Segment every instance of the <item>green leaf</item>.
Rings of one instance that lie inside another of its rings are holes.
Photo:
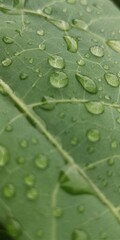
[[[120,239],[120,135],[120,71],[119,67],[120,57],[120,13],[116,6],[109,0],[65,0],[54,1],[50,0],[30,0],[24,1],[0,0],[0,7],[0,47],[1,51],[0,58],[0,239],[37,240],[41,239],[46,240],[116,240]]]

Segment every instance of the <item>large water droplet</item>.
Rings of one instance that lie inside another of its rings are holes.
[[[67,50],[71,52],[72,53],[76,53],[78,49],[78,42],[76,38],[66,35],[65,34],[64,39],[67,45]]]
[[[8,152],[6,148],[4,146],[0,145],[0,167],[1,167],[5,166],[8,161]]]
[[[39,155],[37,156],[36,156],[34,160],[35,162],[36,167],[40,169],[44,169],[43,170],[47,168],[49,163],[49,162],[47,157],[43,155]]]
[[[44,43],[40,43],[42,44],[38,44],[40,45],[38,46],[41,51],[42,49],[42,51],[46,49],[46,45]]]
[[[90,93],[95,93],[93,94],[97,93],[97,87],[95,82],[93,81],[95,80],[93,80],[87,76],[83,75],[82,75],[79,73],[78,73],[74,76],[76,76],[76,78],[78,81],[86,91]]]
[[[77,62],[78,65],[80,66],[84,66],[86,64],[84,60],[83,59],[79,59]]]
[[[84,104],[86,105],[85,106],[88,111],[89,112],[96,115],[102,114],[104,111],[104,107],[102,103],[98,102],[88,102]]]
[[[82,20],[78,19],[73,19],[72,22],[72,26],[74,27],[85,31],[88,27],[88,24]]]
[[[8,184],[4,186],[3,189],[3,193],[6,198],[10,198],[14,196],[15,194],[15,186],[12,184]]]
[[[104,51],[102,47],[100,46],[92,46],[90,49],[90,51],[94,56],[99,57],[103,57],[104,55]]]
[[[24,73],[21,73],[19,76],[20,79],[22,80],[26,80],[28,78],[28,74]]]
[[[35,176],[33,174],[29,174],[27,175],[26,175],[24,179],[24,183],[28,186],[33,186],[35,182]]]
[[[31,200],[35,200],[38,196],[38,192],[37,192],[36,188],[29,188],[31,189],[27,190],[27,198]]]
[[[43,31],[45,30],[41,29],[37,31],[37,35],[42,36],[46,33]]]
[[[21,234],[22,233],[22,229],[20,224],[16,219],[12,218],[11,218],[7,220],[6,225],[6,229],[9,235],[14,238],[18,238]]]
[[[87,136],[88,140],[92,142],[96,142],[100,140],[100,134],[99,130],[95,129],[90,129],[89,131],[88,129]]]
[[[7,67],[11,65],[12,64],[12,60],[9,58],[7,58],[2,61],[2,66]]]
[[[70,28],[70,27],[69,23],[64,21],[64,20],[50,19],[48,19],[49,21],[50,22],[54,25],[59,29],[65,31],[69,30]]]
[[[9,37],[5,36],[2,38],[2,39],[4,43],[8,44],[12,44],[13,43],[13,39]]]
[[[116,52],[120,53],[120,41],[114,40],[108,40],[107,43],[109,47],[110,47]]]
[[[60,178],[59,179],[60,185],[64,190],[70,194],[74,195],[88,193],[88,194],[92,194],[93,192],[90,186],[89,185],[89,184],[80,174],[76,168],[77,167],[72,166],[68,164],[68,165],[65,166],[62,170],[60,174]]]
[[[77,229],[73,232],[72,236],[72,240],[88,240],[88,235],[85,231],[78,229]]]
[[[55,68],[62,69],[65,67],[65,63],[63,58],[57,55],[53,55],[48,57],[50,58],[48,60],[50,65]]]
[[[118,77],[114,74],[110,73],[105,73],[104,77],[108,84],[114,87],[118,87],[119,85],[119,81]]]
[[[54,98],[48,96],[44,96],[42,99],[42,103],[44,104],[40,105],[41,108],[45,110],[49,110],[49,111],[54,109],[56,105],[55,100]]]
[[[66,74],[64,72],[56,71],[57,72],[53,72],[50,77],[50,82],[53,87],[58,88],[62,88],[67,86],[68,84],[68,78]]]

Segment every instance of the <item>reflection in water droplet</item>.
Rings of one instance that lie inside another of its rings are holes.
[[[59,207],[57,207],[53,209],[53,216],[57,218],[61,217],[63,214],[63,210]]]
[[[24,73],[21,73],[19,76],[20,79],[23,80],[27,79],[28,78],[28,74]]]
[[[79,73],[78,73],[74,76],[76,76],[76,78],[80,84],[81,84],[84,89],[85,90],[90,93],[95,93],[93,94],[97,93],[97,87],[95,82],[90,78],[88,76],[82,75]]]
[[[5,166],[8,161],[9,158],[7,149],[3,146],[1,144],[0,147],[0,167],[1,167]]]
[[[114,87],[118,87],[119,85],[119,81],[118,77],[114,74],[110,73],[106,73],[105,72],[104,77],[108,84]]]
[[[43,31],[45,30],[41,29],[37,31],[37,35],[42,36],[46,33]]]
[[[46,45],[44,43],[40,43],[42,44],[38,44],[40,45],[38,46],[40,50],[45,50],[46,49]]]
[[[68,84],[68,78],[66,74],[64,72],[56,71],[57,72],[53,72],[50,77],[50,82],[53,87],[58,88],[62,88],[67,86]]]
[[[88,24],[82,20],[78,19],[73,19],[72,22],[72,26],[74,27],[85,31],[88,27]]]
[[[107,43],[109,47],[110,47],[116,52],[120,53],[120,41],[114,40],[108,40]]]
[[[99,57],[103,57],[104,55],[104,51],[102,47],[100,46],[92,46],[90,49],[90,51],[94,56]]]
[[[35,200],[38,196],[38,192],[37,192],[36,188],[29,188],[31,189],[27,190],[27,198],[31,200]]]
[[[92,142],[96,142],[100,140],[100,134],[99,130],[95,129],[90,129],[89,131],[88,129],[87,136],[88,140]]]
[[[40,169],[44,169],[43,170],[47,168],[49,163],[48,160],[49,159],[45,156],[43,155],[40,155],[36,156],[34,160],[35,162],[36,167]]]
[[[39,106],[41,107],[41,108],[45,110],[48,110],[49,111],[54,109],[56,105],[55,100],[54,98],[47,96],[45,96],[43,97],[41,102],[44,104]]]
[[[93,194],[93,192],[88,182],[83,178],[75,167],[68,164],[68,165],[65,166],[62,170],[60,174],[60,178],[59,179],[60,185],[64,190],[70,194],[74,195],[87,193],[89,194]]]
[[[18,238],[21,234],[22,233],[22,229],[20,224],[17,220],[13,218],[9,218],[7,221],[6,225],[6,229],[9,235],[14,238]]]
[[[28,186],[33,186],[35,183],[35,176],[33,174],[29,174],[27,175],[26,175],[24,179],[24,183]]]
[[[12,60],[9,58],[7,58],[2,61],[2,66],[7,67],[11,65],[12,64]]]
[[[76,53],[78,50],[78,40],[76,38],[66,35],[65,34],[64,39],[67,45],[67,50],[71,52],[72,53]]]
[[[82,59],[81,59],[77,61],[77,64],[80,66],[85,66],[85,61]]]
[[[65,31],[69,30],[70,28],[70,27],[69,23],[68,23],[63,20],[52,19],[48,19],[49,21],[50,22],[54,25],[59,29]]]
[[[104,111],[104,107],[102,103],[98,102],[88,102],[84,104],[86,105],[85,106],[88,111],[89,112],[96,115],[102,114]]]
[[[62,69],[65,67],[65,63],[63,58],[57,55],[52,55],[51,57],[50,55],[48,61],[51,66],[55,68]]]
[[[13,184],[8,184],[4,186],[3,189],[3,193],[6,198],[10,198],[14,196],[15,194],[15,188]]]
[[[52,9],[49,5],[47,8],[46,6],[43,10],[43,12],[47,14],[47,15],[51,15],[52,13]]]
[[[20,146],[23,148],[27,148],[28,146],[28,141],[27,140],[23,140],[20,142]]]
[[[88,234],[84,231],[80,229],[76,229],[76,231],[75,229],[72,235],[72,240],[88,240]]]
[[[13,39],[9,37],[5,36],[2,38],[2,39],[4,43],[8,44],[12,44],[13,43]]]

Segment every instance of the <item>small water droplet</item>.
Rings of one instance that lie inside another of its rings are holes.
[[[72,22],[72,26],[74,27],[85,31],[88,27],[88,24],[82,20],[78,19],[73,19]]]
[[[22,80],[26,80],[28,78],[28,74],[24,73],[21,73],[19,76],[20,79]]]
[[[11,132],[13,129],[14,128],[10,125],[7,125],[5,128],[6,133],[7,132]]]
[[[37,188],[29,188],[31,189],[27,190],[27,198],[31,200],[33,200],[37,199],[38,195],[38,193],[36,189]]]
[[[88,111],[89,112],[96,115],[102,114],[104,111],[104,107],[102,103],[98,102],[88,102],[84,104],[86,105],[85,106]]]
[[[4,146],[0,145],[0,167],[2,167],[6,165],[9,159],[8,152],[6,148]]]
[[[38,46],[41,51],[42,49],[42,51],[46,49],[46,45],[44,43],[40,43],[42,44],[38,44],[40,45]]]
[[[63,210],[59,207],[55,207],[53,210],[53,216],[57,218],[61,217],[63,214]]]
[[[80,0],[80,3],[85,6],[88,4],[87,0]]]
[[[77,208],[79,213],[84,213],[85,212],[85,208],[84,205],[81,205]]]
[[[38,143],[38,139],[34,138],[31,139],[32,144],[36,145]]]
[[[49,21],[50,22],[54,25],[59,29],[65,31],[69,30],[70,28],[70,27],[69,23],[64,21],[64,20],[50,19],[48,19]]]
[[[67,50],[71,52],[72,53],[76,53],[78,50],[78,42],[77,38],[72,37],[67,35],[66,36],[65,34],[64,39],[67,45]]]
[[[78,138],[77,137],[73,137],[70,142],[71,142],[72,145],[77,145],[78,143]]]
[[[22,157],[18,157],[16,160],[16,162],[19,164],[17,165],[21,165],[25,163],[26,159],[25,158],[21,156]]]
[[[64,190],[70,194],[75,195],[89,193],[89,194],[93,194],[93,192],[89,184],[80,174],[76,168],[77,167],[72,166],[68,164],[68,165],[65,166],[62,170],[60,174],[60,178],[59,179],[60,185]]]
[[[75,229],[72,235],[72,240],[88,240],[88,234],[84,231],[80,229],[76,229],[76,231]]]
[[[66,74],[64,72],[56,71],[57,72],[53,72],[50,77],[50,82],[53,87],[58,88],[62,88],[67,86],[68,84],[68,78]]]
[[[62,111],[59,113],[59,117],[62,119],[66,118],[65,117],[65,113],[66,112]]]
[[[32,58],[30,58],[29,61],[30,64],[33,64],[34,59]]]
[[[37,35],[42,36],[46,33],[43,31],[45,30],[41,29],[37,31]]]
[[[93,81],[95,80],[93,80],[87,76],[83,75],[79,74],[81,73],[76,73],[76,78],[80,84],[81,84],[84,89],[85,90],[90,93],[95,93],[93,94],[97,93],[97,87],[95,82]]]
[[[100,133],[98,129],[90,129],[89,131],[88,129],[87,136],[88,140],[92,142],[96,142],[100,140]]]
[[[116,119],[117,123],[119,123],[120,125],[120,117],[119,117]]]
[[[52,7],[48,6],[49,7],[45,7],[43,10],[43,12],[47,14],[47,15],[51,15],[52,13]]]
[[[10,198],[14,196],[15,194],[15,186],[12,184],[8,184],[4,186],[3,189],[3,193],[6,198]]]
[[[76,3],[76,0],[66,0],[67,3],[74,4]]]
[[[28,141],[27,140],[23,140],[20,142],[20,146],[23,148],[27,148],[28,146]]]
[[[55,100],[54,98],[48,96],[44,96],[42,99],[42,101],[40,101],[44,104],[40,105],[40,106],[42,109],[47,110],[49,111],[54,109],[56,105]]]
[[[92,9],[91,8],[87,6],[86,9],[87,12],[90,13],[92,12]]]
[[[22,233],[22,229],[20,224],[17,220],[13,218],[9,218],[6,223],[6,229],[9,235],[14,238],[18,238],[21,234]]]
[[[34,160],[35,162],[36,167],[40,169],[44,169],[43,170],[47,168],[49,163],[49,162],[47,157],[43,155],[39,155],[37,156],[36,156]]]
[[[24,179],[24,183],[28,186],[34,186],[35,182],[35,176],[33,174],[29,174],[25,176]]]
[[[99,57],[103,57],[104,55],[104,51],[102,47],[100,46],[96,46],[98,45],[90,47],[90,51],[94,56]]]
[[[12,64],[12,60],[9,58],[7,58],[2,61],[2,66],[7,67],[11,65]]]
[[[119,81],[118,77],[114,74],[110,73],[105,73],[104,76],[105,79],[110,86],[117,87],[119,86]]]
[[[57,55],[51,55],[50,57],[49,55],[48,61],[51,66],[55,68],[62,69],[65,67],[65,63],[63,58]]]
[[[107,238],[107,233],[105,232],[101,232],[100,235],[100,240],[106,240]]]
[[[111,147],[112,149],[116,149],[118,146],[117,142],[115,140],[111,142]]]
[[[86,63],[85,62],[83,59],[79,59],[77,62],[78,65],[81,66],[85,66]]]
[[[43,237],[44,233],[42,229],[38,229],[36,233],[36,236],[40,238]]]
[[[4,43],[8,44],[12,44],[14,42],[12,38],[6,36],[5,35],[2,39]]]
[[[113,166],[115,163],[115,162],[114,158],[111,158],[107,160],[107,162],[109,166]]]
[[[120,53],[120,41],[114,40],[108,40],[107,43],[108,46],[115,51],[115,52]]]
[[[109,66],[107,65],[105,65],[103,66],[105,70],[109,70]]]

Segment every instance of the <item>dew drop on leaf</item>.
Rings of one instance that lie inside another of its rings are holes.
[[[119,116],[116,120],[119,125],[120,123],[120,118]]]
[[[88,27],[88,24],[82,20],[78,19],[73,19],[72,22],[72,26],[78,29],[83,30],[85,31]]]
[[[85,212],[85,208],[84,205],[80,205],[77,209],[79,213],[84,213]]]
[[[72,235],[72,240],[88,240],[88,234],[84,231],[80,229],[76,229],[76,231],[75,229]]]
[[[119,81],[118,77],[114,74],[110,73],[105,73],[104,76],[105,79],[110,86],[117,87],[119,86]]]
[[[9,218],[6,223],[6,229],[8,233],[11,237],[16,238],[20,236],[22,232],[22,229],[20,224],[17,220],[13,218]]]
[[[7,67],[11,65],[12,64],[12,60],[9,58],[7,58],[2,61],[2,66]]]
[[[84,89],[85,90],[90,93],[96,94],[97,92],[97,87],[95,82],[93,81],[95,80],[93,80],[87,76],[83,75],[79,74],[81,73],[76,73],[76,78],[80,84],[81,84]]]
[[[115,52],[120,53],[120,41],[114,40],[108,40],[107,43],[108,46],[115,51]]]
[[[116,149],[118,146],[117,140],[116,142],[115,140],[111,142],[111,147],[112,149]]]
[[[25,158],[21,156],[22,157],[18,157],[16,160],[16,161],[18,165],[23,165],[26,161],[26,159]]]
[[[71,142],[71,145],[77,145],[78,143],[78,138],[77,137],[73,137],[70,142]]]
[[[43,155],[39,155],[35,157],[34,161],[37,168],[42,169],[43,169],[43,170],[47,168],[49,163],[48,160],[49,159],[45,156]]]
[[[6,126],[5,129],[6,132],[12,132],[13,130],[13,128],[10,124]]]
[[[63,69],[65,67],[65,63],[63,58],[57,55],[51,55],[50,57],[49,55],[48,61],[50,65],[51,66],[58,69]]]
[[[50,111],[54,109],[56,105],[54,98],[47,96],[45,96],[43,97],[41,102],[44,104],[40,105],[41,108],[45,110]]]
[[[85,6],[88,4],[87,0],[80,0],[80,3]]]
[[[12,38],[4,36],[2,39],[4,43],[8,44],[12,44],[14,42]]]
[[[26,80],[28,78],[28,74],[24,73],[21,73],[19,76],[20,79],[22,80]]]
[[[66,31],[70,29],[70,27],[69,23],[64,21],[64,20],[50,19],[49,18],[49,22],[50,22],[54,25],[59,29],[63,31]]]
[[[28,186],[34,186],[35,180],[35,176],[33,174],[29,174],[25,176],[24,179],[24,183]]]
[[[66,0],[67,3],[74,4],[76,3],[76,0]]]
[[[100,133],[98,129],[90,129],[89,131],[88,129],[87,136],[88,140],[91,142],[96,142],[100,140]]]
[[[36,235],[38,238],[42,238],[44,234],[44,233],[42,229],[38,229],[36,233]]]
[[[46,33],[43,31],[45,30],[41,29],[37,31],[37,35],[42,36]]]
[[[48,6],[49,7],[45,7],[43,10],[43,12],[47,14],[47,15],[51,15],[52,13],[52,7]]]
[[[98,102],[88,102],[84,104],[86,105],[85,106],[88,111],[89,112],[96,115],[102,114],[104,111],[104,107],[102,103]]]
[[[23,148],[27,148],[28,146],[28,141],[27,140],[23,140],[20,142],[20,146]]]
[[[55,207],[53,210],[53,216],[57,218],[61,217],[63,214],[63,210],[59,207]]]
[[[36,188],[30,188],[29,190],[28,188],[26,195],[27,193],[27,198],[31,200],[36,200],[38,196],[38,192]]]
[[[46,45],[44,43],[40,43],[42,44],[38,44],[40,45],[38,46],[41,51],[42,49],[42,51],[46,49]]]
[[[53,87],[58,88],[63,88],[67,86],[68,84],[68,77],[67,76],[64,72],[56,71],[52,73],[50,77],[50,82]]]
[[[113,166],[115,163],[115,162],[114,158],[111,158],[107,160],[107,162],[109,166]]]
[[[7,150],[4,146],[0,145],[0,167],[1,167],[5,166],[9,159],[8,151]]]
[[[3,193],[6,198],[10,198],[14,196],[16,191],[15,188],[16,187],[12,184],[8,184],[4,186],[3,189]]]
[[[72,53],[76,53],[78,50],[78,43],[77,39],[68,35],[66,35],[65,34],[64,39],[67,45],[67,50]]]
[[[79,59],[77,62],[78,65],[81,66],[85,66],[85,61],[83,59]]]
[[[91,48],[90,46],[90,51],[94,56],[99,57],[103,57],[104,55],[104,51],[102,47],[100,46],[92,46]]]

